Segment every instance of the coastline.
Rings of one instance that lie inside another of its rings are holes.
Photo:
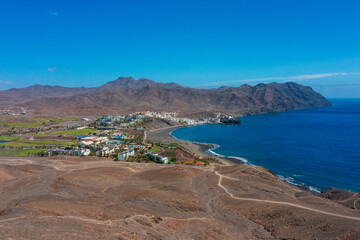
[[[195,155],[201,157],[212,157],[217,159],[220,163],[225,165],[236,164],[243,164],[244,162],[234,157],[226,157],[217,155],[211,152],[211,150],[216,148],[215,145],[211,144],[200,143],[179,139],[171,135],[171,132],[179,128],[189,127],[189,125],[183,126],[185,125],[179,125],[157,129],[151,130],[147,130],[144,136],[144,140],[162,142],[175,143],[179,144]]]
[[[217,148],[217,146],[213,144],[209,143],[202,143],[179,139],[175,137],[171,134],[174,130],[191,126],[196,126],[194,125],[178,125],[176,126],[171,126],[158,129],[150,130],[146,131],[144,136],[144,140],[154,141],[161,142],[166,142],[175,143],[179,144],[185,148],[190,152],[197,156],[204,157],[213,157],[217,159],[220,163],[225,165],[240,164],[247,164],[246,160],[240,160],[240,158],[228,156],[222,156],[211,151]],[[312,189],[312,187],[304,185],[292,183],[274,173],[272,173],[284,182],[299,189],[303,190],[310,193],[314,195],[318,195],[321,193]],[[268,169],[268,171],[273,172]]]

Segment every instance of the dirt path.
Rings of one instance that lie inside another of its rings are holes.
[[[360,199],[360,197],[358,200],[357,198],[354,202],[354,209],[357,210],[358,210],[356,206],[356,201],[357,203]]]
[[[277,201],[259,199],[251,198],[247,198],[237,197],[235,196],[221,183],[223,178],[225,178],[234,179],[221,174],[214,170],[214,173],[219,176],[218,186],[222,188],[231,198],[239,200],[249,201],[260,202],[276,204],[285,205],[303,209],[331,216],[339,217],[354,220],[360,221],[360,217],[356,217],[343,215],[324,211],[308,207],[293,203]]]
[[[132,215],[132,216],[124,218],[119,219],[103,220],[95,220],[95,219],[76,216],[35,216],[17,217],[1,220],[0,219],[0,224],[13,221],[25,219],[42,219],[47,218],[47,219],[51,218],[62,219],[69,219],[87,222],[95,224],[102,225],[112,226],[114,222],[127,220],[131,220],[137,217],[150,217],[147,215]],[[180,218],[168,217],[164,217],[162,218],[175,220],[180,221],[205,220],[208,218],[204,217],[198,217]]]

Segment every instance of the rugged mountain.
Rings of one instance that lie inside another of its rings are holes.
[[[4,104],[5,103],[16,103],[29,101],[37,98],[46,97],[68,97],[77,94],[82,94],[94,90],[91,88],[80,87],[78,88],[71,88],[59,86],[39,85],[29,86],[31,87],[21,88],[14,88],[4,91],[0,91],[0,103]]]
[[[137,80],[131,77],[121,77],[116,80],[112,81],[111,81],[101,86],[97,89],[97,92],[102,91],[111,90],[120,88],[125,89],[138,89],[143,88],[149,85],[157,86],[158,87],[162,88],[177,89],[181,89],[185,87],[175,83],[167,83],[155,82],[151,80],[145,78],[141,78]]]
[[[31,113],[46,115],[89,115],[93,116],[106,114],[121,113],[136,111],[152,110],[159,111],[175,111],[185,115],[194,114],[201,112],[218,112],[239,115],[243,115],[261,113],[278,112],[296,109],[321,107],[325,107],[332,104],[321,95],[308,87],[293,83],[277,84],[279,83],[259,84],[253,87],[246,85],[238,87],[221,87],[217,89],[197,89],[186,87],[173,83],[158,83],[144,78],[137,80],[130,78],[120,78],[99,87],[91,89],[87,88],[64,88],[64,92],[61,93],[60,87],[53,87],[52,91],[44,91],[39,85],[30,93],[29,88],[22,90],[27,93],[26,98],[29,100],[25,102],[13,101],[17,107],[23,107]],[[0,92],[0,96],[5,96],[14,89]],[[48,89],[48,86],[42,86]]]

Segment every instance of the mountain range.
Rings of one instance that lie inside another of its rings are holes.
[[[324,107],[332,105],[329,101],[310,87],[291,82],[280,83],[259,84],[255,86],[245,85],[238,87],[222,87],[214,89],[200,89],[185,87],[175,83],[162,83],[143,78],[136,80],[131,77],[122,77],[98,87],[92,88],[81,87],[77,88],[72,88],[57,86],[39,85],[23,88],[16,88],[0,91],[0,109],[19,108],[25,108],[29,114],[52,116],[64,115],[69,116],[98,116],[108,114],[129,113],[129,112],[150,110],[155,111],[174,111],[184,115],[205,115],[211,113],[223,113],[235,115],[245,115],[263,113],[280,112],[297,109]]]

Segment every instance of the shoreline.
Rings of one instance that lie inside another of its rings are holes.
[[[247,164],[247,160],[241,160],[237,157],[225,156],[221,156],[211,151],[217,148],[215,144],[207,143],[202,143],[179,139],[170,134],[177,129],[186,127],[197,126],[195,125],[178,125],[176,126],[171,126],[158,129],[150,130],[145,131],[144,140],[163,142],[177,143],[181,145],[196,156],[205,157],[213,157],[217,159],[220,163],[225,165],[240,164]],[[311,186],[304,185],[292,183],[284,179],[282,179],[276,174],[271,171],[272,170],[266,169],[271,172],[284,182],[299,189],[306,191],[314,195],[319,195],[322,190],[318,191],[313,190]],[[150,140],[149,138],[148,134],[150,136]]]
[[[203,157],[212,157],[217,159],[221,163],[225,165],[236,164],[241,164],[245,163],[238,159],[231,157],[225,157],[217,156],[216,154],[212,154],[209,150],[214,149],[216,145],[210,144],[200,143],[179,139],[171,135],[171,132],[177,129],[196,125],[178,125],[176,126],[171,126],[163,128],[145,131],[144,138],[145,141],[163,142],[174,143],[179,144],[185,148],[196,156]]]

